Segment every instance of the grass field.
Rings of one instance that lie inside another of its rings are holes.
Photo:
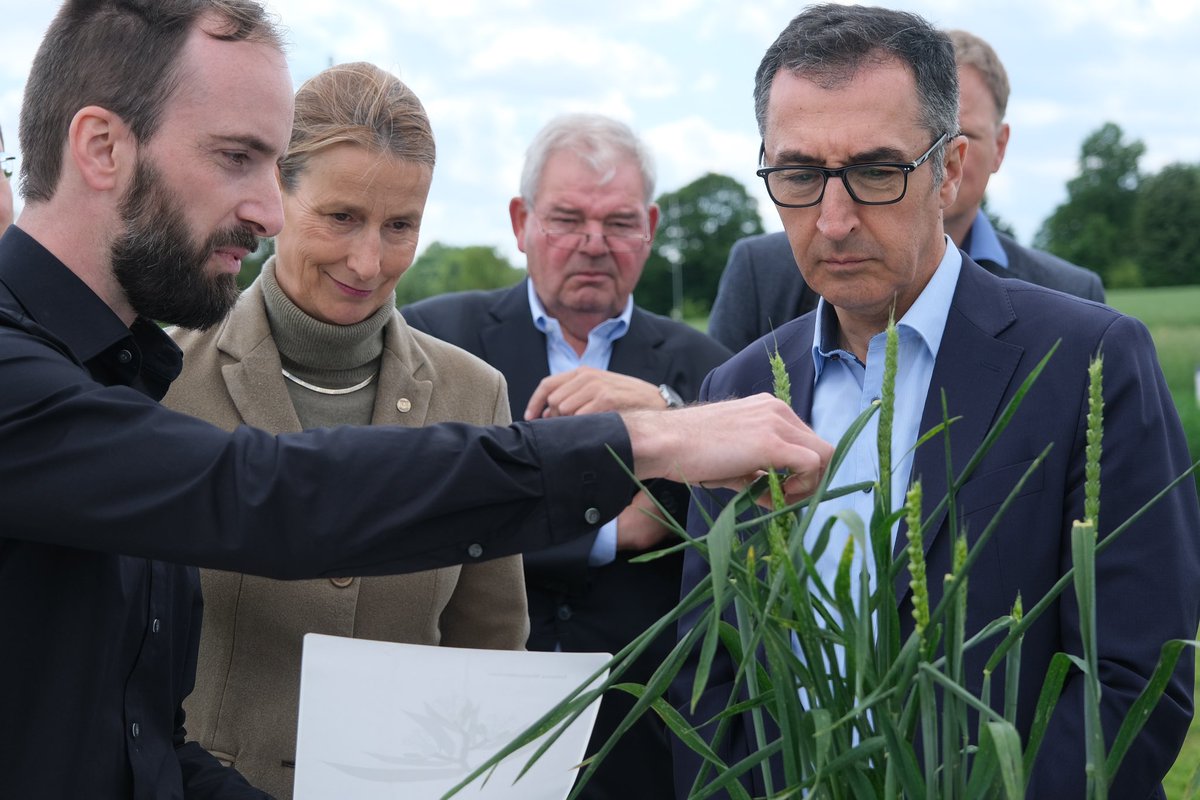
[[[1140,319],[1148,326],[1154,339],[1163,370],[1187,435],[1193,460],[1200,458],[1200,408],[1197,404],[1195,374],[1200,365],[1200,287],[1112,291],[1108,301],[1114,307]],[[1200,722],[1194,720],[1175,766],[1163,782],[1168,799],[1177,800],[1190,796],[1188,783],[1200,767]]]

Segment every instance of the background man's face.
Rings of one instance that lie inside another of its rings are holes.
[[[976,68],[967,66],[958,69],[960,88],[960,131],[966,135],[969,143],[963,166],[963,176],[957,199],[946,211],[948,228],[955,221],[962,221],[968,225],[975,215],[982,201],[990,176],[998,170],[1002,162],[1009,135],[1009,126],[999,121],[995,103],[980,72]]]
[[[946,177],[940,188],[934,188],[933,159],[909,174],[906,193],[900,203],[870,207],[854,203],[840,179],[829,179],[821,204],[806,208],[777,208],[806,282],[836,307],[843,322],[847,314],[882,331],[894,303],[898,319],[921,292],[940,262],[944,247],[941,210],[954,198],[960,174],[960,139],[953,139],[946,145]],[[769,98],[764,142],[766,163],[771,166],[802,165],[835,168],[856,163],[913,161],[942,133],[932,133],[919,123],[920,109],[912,73],[897,61],[862,67],[852,78],[829,88],[782,69],[774,78]]]
[[[657,220],[657,207],[645,205],[643,180],[636,164],[631,158],[618,161],[611,177],[597,172],[581,158],[567,151],[555,151],[545,162],[533,209],[517,199],[510,209],[518,247],[526,254],[529,276],[547,312],[556,319],[572,313],[612,317],[621,314],[639,278],[650,251],[650,242],[639,244],[633,252],[612,252],[599,233],[616,227],[653,233]],[[548,225],[576,221],[593,236],[573,250],[553,244],[542,228]]]

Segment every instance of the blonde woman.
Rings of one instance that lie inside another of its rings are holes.
[[[413,261],[436,156],[432,133],[421,102],[400,80],[369,64],[333,66],[300,87],[289,148],[279,167],[285,220],[272,257],[223,323],[203,332],[174,332],[185,353],[185,369],[163,402],[231,430],[242,423],[277,432],[350,424],[424,425],[444,421],[507,424],[511,418],[502,375],[464,351],[409,328],[394,308],[394,286]],[[528,624],[520,556],[400,576],[283,581],[209,570],[202,573],[205,609],[195,690],[185,705],[188,735],[238,770],[253,784],[281,799],[292,796],[301,641],[306,631],[419,644],[518,649],[524,646]],[[355,515],[355,497],[330,497],[328,501]]]

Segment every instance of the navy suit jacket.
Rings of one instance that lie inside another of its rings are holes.
[[[581,652],[616,652],[672,608],[677,600],[683,558],[677,555],[639,564],[629,563],[630,553],[619,553],[614,563],[590,568],[587,561],[596,534],[524,556],[531,625],[529,649]],[[532,324],[525,281],[501,290],[453,293],[424,300],[400,309],[410,325],[472,352],[502,372],[507,380],[513,419],[522,419],[528,400],[541,380],[549,374],[545,336]],[[628,333],[615,342],[608,369],[656,384],[669,383],[686,402],[696,399],[704,375],[731,355],[723,346],[688,326],[634,307]],[[671,760],[665,727],[649,714],[629,731],[589,783],[583,797],[595,800],[668,797],[671,792]],[[588,751],[589,755],[606,741],[634,702],[624,694],[611,694],[603,701]],[[645,682],[674,645],[670,636],[663,636],[626,676],[630,681]],[[687,512],[688,494],[682,485],[655,481],[654,494],[680,522]]]
[[[1109,308],[1026,283],[995,278],[965,256],[938,354],[920,427],[925,432],[940,422],[942,393],[954,422],[950,434],[953,466],[961,470],[1026,376],[1059,338],[1061,344],[1007,429],[957,495],[958,513],[972,543],[1026,468],[1048,443],[1053,446],[1046,460],[1023,488],[985,549],[968,582],[968,634],[1009,611],[1019,592],[1028,610],[1071,565],[1070,528],[1083,514],[1088,359],[1102,350],[1105,399],[1100,534],[1102,538],[1190,465],[1186,442],[1145,326]],[[1168,495],[1097,559],[1098,639],[1104,727],[1109,742],[1155,666],[1162,645],[1171,638],[1192,639],[1200,616],[1200,519],[1194,483],[1189,478]],[[1181,746],[1192,712],[1192,662],[1189,649],[1176,670],[1166,693],[1124,761],[1109,796],[1125,798],[1162,797],[1159,784]],[[1084,797],[1083,683],[1078,673],[1069,677],[1033,771],[1029,797],[1051,798]],[[1069,587],[1028,632],[1023,647],[1017,727],[1026,736],[1044,675],[1054,652],[1082,654],[1075,596]],[[789,368],[795,410],[804,419],[811,417],[814,370],[811,353],[815,315],[810,313],[781,327],[774,336]],[[771,390],[771,371],[758,342],[712,373],[700,395],[712,399]],[[926,509],[931,509],[946,492],[944,445],[940,436],[917,450],[911,474],[922,481]],[[940,576],[952,570],[945,516],[925,540],[931,595],[940,597]],[[710,693],[696,719],[708,719],[725,704],[735,669],[725,657],[714,669]],[[894,585],[905,637],[912,629],[907,569],[900,572]],[[677,783],[681,797],[699,765],[689,752],[677,747]],[[685,558],[684,593],[707,576],[707,563],[690,550]],[[981,666],[992,650],[986,646],[969,651],[966,672],[972,691],[979,693]],[[737,726],[724,753],[736,759],[748,753],[754,740],[749,726]],[[688,672],[673,692],[678,707],[691,691]],[[705,531],[695,505],[688,524],[693,536]],[[713,516],[729,493],[700,501]],[[1004,686],[1003,676],[994,674],[992,687]]]
[[[721,278],[708,325],[709,334],[735,352],[816,307],[818,295],[804,282],[785,232],[747,236],[734,244]],[[1105,297],[1102,282],[1097,274],[1044,251],[1024,247],[1005,234],[996,232],[1009,261],[1007,268],[989,261],[980,265],[999,277],[1018,279],[1094,301],[1104,302]]]

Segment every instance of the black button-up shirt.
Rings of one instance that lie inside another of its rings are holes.
[[[84,283],[33,239],[13,225],[0,243],[0,798],[216,798],[263,797],[185,736],[181,701],[192,688],[201,617],[198,577],[194,565],[287,578],[376,574],[418,570],[543,547],[589,531],[588,509],[613,517],[629,501],[631,485],[607,447],[631,463],[628,438],[615,414],[491,430],[450,424],[425,428],[346,428],[275,437],[244,426],[231,434],[157,405],[181,365],[179,349],[152,323],[141,319],[128,329]]]

